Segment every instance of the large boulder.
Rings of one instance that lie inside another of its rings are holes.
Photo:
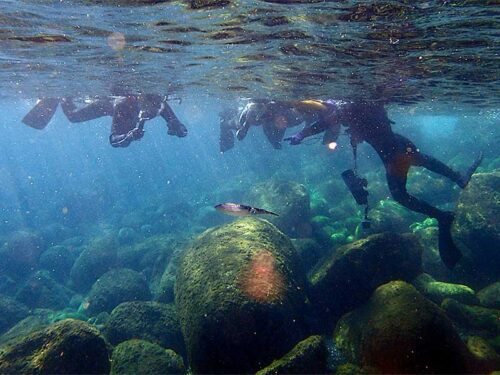
[[[349,361],[376,368],[380,373],[466,373],[471,371],[470,354],[449,319],[436,305],[426,299],[412,286],[402,281],[393,281],[376,289],[367,304],[343,316],[337,325],[334,335],[335,343]]]
[[[285,181],[275,181],[273,180],[253,186],[246,196],[245,201],[249,205],[267,209],[280,215],[266,217],[275,225],[286,234],[292,237],[310,237],[312,233],[312,227],[310,221],[310,199],[309,194],[305,186],[293,182]]]
[[[70,300],[72,292],[67,288],[57,282],[53,279],[48,271],[42,270],[43,271],[38,271],[30,276],[18,291],[16,295],[16,299],[31,308],[41,308],[62,309],[67,306]]]
[[[96,239],[84,250],[80,254],[74,263],[70,273],[71,286],[78,292],[86,292],[100,276],[115,266],[116,260],[117,244],[115,239],[108,235],[107,237]]]
[[[306,298],[297,255],[289,239],[269,222],[252,218],[246,218],[227,225],[208,230],[198,237],[186,252],[178,271],[175,291],[176,303],[187,348],[189,361],[195,372],[253,372],[286,353],[293,345],[305,336],[306,327],[303,320],[306,306]]]
[[[89,315],[96,315],[101,312],[105,311],[110,312],[121,303],[129,301],[145,301],[151,299],[151,294],[147,283],[144,276],[137,272],[126,268],[118,268],[109,271],[103,275],[95,282],[82,306]]]
[[[452,227],[454,237],[458,243],[465,245],[464,252],[471,260],[478,277],[482,278],[485,284],[497,281],[500,277],[500,223],[498,219],[500,215],[500,170],[490,173],[480,173],[474,175],[466,189],[461,193],[456,212],[456,217]]]
[[[500,309],[500,281],[498,281],[486,287],[479,291],[477,295],[482,306],[491,308]]]
[[[392,280],[405,280],[410,281],[421,272],[421,259],[422,247],[413,234],[399,234],[387,232],[381,234],[377,234],[341,247],[331,256],[318,266],[310,276],[310,296],[313,303],[317,308],[322,323],[328,331],[340,315],[359,306],[366,301],[377,287]]]
[[[111,375],[126,374],[152,374],[178,374],[185,373],[185,369],[182,357],[177,354],[173,351],[169,349],[165,350],[161,346],[144,340],[132,339],[119,344],[113,351],[111,362]]]
[[[65,282],[68,278],[72,267],[78,255],[73,251],[72,251],[67,247],[58,245],[51,247],[43,253],[40,257],[39,263],[39,267],[48,271],[51,273],[52,277],[61,282]]]
[[[105,324],[104,333],[110,342],[115,345],[121,342],[134,338],[138,338],[159,344],[163,347],[173,349],[176,353],[185,354],[185,349],[178,316],[174,306],[151,301],[147,302],[137,301],[139,302],[125,302],[116,307],[112,312],[110,317]]]
[[[291,351],[281,358],[272,362],[270,365],[257,372],[257,375],[290,374],[306,374],[310,373],[317,374],[327,373],[327,349],[324,341],[321,336],[312,336],[298,343]]]
[[[18,231],[8,238],[6,242],[0,248],[0,274],[6,274],[16,279],[20,279],[32,271],[37,267],[38,261],[40,256],[44,250],[44,242],[40,237],[33,233],[22,231]]]
[[[46,373],[59,374],[104,374],[109,372],[110,366],[107,345],[97,329],[87,323],[77,320],[67,319],[25,336],[16,339],[0,348],[0,373],[11,373],[34,374]]]
[[[449,317],[462,327],[467,328],[475,332],[480,331],[486,336],[496,336],[500,335],[500,310],[465,304],[459,302],[451,298],[447,298],[442,302],[441,306],[445,311]]]
[[[0,295],[0,335],[6,331],[18,322],[28,316],[29,312],[28,308],[23,304],[18,302],[12,298],[4,295]]]

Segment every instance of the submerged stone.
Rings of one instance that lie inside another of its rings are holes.
[[[137,338],[156,343],[166,348],[170,348],[181,354],[185,353],[184,343],[176,310],[173,305],[168,305],[156,302],[139,302],[126,302],[121,304],[114,309],[105,324],[104,333],[110,342],[115,345],[133,338]]]
[[[489,173],[478,173],[473,176],[468,186],[462,192],[458,201],[455,220],[453,224],[453,235],[458,243],[463,243],[470,251],[466,253],[472,261],[477,274],[486,282],[496,282],[500,277],[500,253],[499,249],[500,239],[500,197],[500,170]]]
[[[42,270],[43,271],[38,271],[30,276],[16,294],[16,299],[31,308],[41,308],[62,309],[67,306],[70,300],[71,292],[70,290],[57,282],[53,279],[48,271]]]
[[[326,373],[327,363],[327,350],[323,338],[320,336],[312,336],[298,343],[293,349],[280,359],[274,361],[268,366],[257,372],[257,375],[286,374],[303,374],[312,373],[317,374]]]
[[[337,325],[334,335],[335,343],[349,361],[366,366],[372,366],[380,373],[465,373],[471,371],[470,362],[470,355],[451,322],[437,306],[427,300],[412,286],[402,281],[394,281],[377,288],[366,305],[343,316]]]
[[[490,285],[479,291],[477,295],[482,306],[491,308],[500,309],[500,281]]]
[[[110,366],[107,345],[97,329],[87,323],[77,320],[67,319],[25,336],[16,339],[0,348],[0,373],[12,373],[35,374],[45,373],[60,374],[100,374],[109,373]]]
[[[414,236],[410,234],[401,235],[393,233],[383,233],[370,236],[339,248],[335,253],[316,268],[310,277],[311,287],[310,297],[317,308],[322,319],[322,324],[328,327],[342,314],[360,305],[368,299],[373,291],[380,285],[390,281],[400,279],[410,281],[421,272],[421,258],[422,248]]]
[[[0,295],[0,334],[4,333],[18,322],[25,318],[29,313],[28,307],[8,296]]]
[[[487,373],[491,371],[500,369],[500,355],[496,353],[494,348],[483,338],[478,336],[472,336],[467,339],[467,346],[469,350],[475,358],[478,363],[482,368],[482,372]]]
[[[95,315],[103,311],[111,312],[117,306],[121,303],[129,301],[143,301],[151,299],[149,288],[144,276],[135,271],[124,268],[110,270],[99,278],[92,287],[87,297],[82,304],[84,310],[91,315]]]
[[[188,353],[189,362],[195,372],[254,372],[288,351],[296,342],[305,337],[306,298],[297,254],[289,239],[269,222],[253,218],[246,218],[226,225],[208,230],[198,237],[186,252],[178,271],[175,292],[177,306]]]
[[[25,276],[37,267],[38,261],[40,256],[44,250],[45,245],[40,237],[33,233],[24,231],[19,231],[12,234],[0,248],[0,273],[8,275],[17,280]]]
[[[471,329],[482,330],[489,335],[500,335],[500,310],[463,304],[453,299],[449,298],[443,301],[441,305],[449,317],[461,325]]]
[[[116,346],[113,352],[111,360],[111,370],[110,374],[114,375],[123,374],[178,374],[185,373],[185,369],[183,361],[181,357],[173,351],[168,349],[167,350],[156,344],[147,341],[136,339],[125,341]]]

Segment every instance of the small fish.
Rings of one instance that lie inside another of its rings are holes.
[[[267,214],[276,216],[280,216],[273,212],[263,209],[235,203],[223,203],[215,206],[215,209],[223,213],[233,216],[244,216],[262,214]]]

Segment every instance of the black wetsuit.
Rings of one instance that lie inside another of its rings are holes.
[[[178,119],[166,101],[165,96],[150,94],[144,95],[131,95],[108,98],[100,98],[81,108],[77,108],[71,99],[62,99],[61,104],[63,111],[70,122],[83,122],[105,116],[112,116],[112,124],[110,138],[109,136],[110,144],[114,147],[127,147],[132,141],[142,138],[144,122],[159,115],[166,120],[168,129],[168,134],[183,137],[187,135],[187,131],[185,127]]]
[[[440,246],[442,261],[451,269],[461,257],[460,251],[453,246],[449,231],[453,217],[453,213],[441,210],[420,199],[408,194],[406,187],[408,173],[411,166],[420,166],[446,177],[463,187],[464,183],[461,175],[443,163],[429,155],[423,153],[407,138],[392,131],[391,121],[388,117],[383,105],[363,102],[330,101],[322,102],[329,108],[320,115],[318,121],[295,135],[299,141],[306,137],[326,131],[338,136],[341,124],[346,126],[353,146],[364,141],[370,144],[378,154],[385,167],[388,186],[393,198],[402,205],[413,211],[418,212],[437,219],[440,225]]]

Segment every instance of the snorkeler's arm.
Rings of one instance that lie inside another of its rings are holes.
[[[61,100],[61,107],[64,113],[70,122],[83,122],[95,119],[100,117],[113,115],[113,101],[108,98],[99,99],[79,109],[73,102],[71,98],[66,98]]]
[[[187,129],[177,117],[172,109],[165,100],[162,104],[162,107],[159,113],[159,115],[164,118],[167,123],[167,127],[169,128],[168,134],[175,135],[179,137],[183,137],[187,135]]]
[[[303,139],[321,133],[327,129],[327,123],[323,121],[315,121],[313,124],[307,125],[299,132],[290,137],[285,138],[284,141],[289,141],[291,145],[296,145],[301,143]]]

